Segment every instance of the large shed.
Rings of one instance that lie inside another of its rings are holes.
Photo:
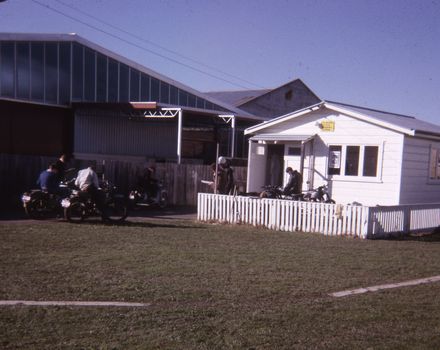
[[[303,191],[328,183],[333,200],[340,204],[355,203],[366,205],[392,205],[440,202],[440,126],[431,124],[412,117],[334,102],[324,101],[311,106],[259,124],[248,128],[244,133],[250,137],[247,192],[260,191],[262,186],[268,184],[280,185],[286,182],[286,175],[284,169],[288,166],[298,169],[303,175]]]
[[[222,154],[234,157],[247,157],[247,142],[243,136],[244,129],[265,119],[215,99],[185,85],[74,34],[46,34],[0,33],[0,153],[57,156],[63,152],[72,152],[81,158],[106,159],[152,158],[172,161],[211,162],[215,159],[217,142]],[[151,104],[143,104],[138,102],[154,102]]]

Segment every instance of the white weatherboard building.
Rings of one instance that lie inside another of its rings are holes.
[[[255,125],[245,130],[245,134],[250,135],[247,188],[247,192],[260,192],[262,186],[269,184],[279,185],[287,183],[284,169],[289,166],[300,171],[303,175],[303,190],[314,188],[327,183],[332,197],[339,204],[357,203],[368,206],[381,205],[393,205],[440,202],[440,126],[428,123],[411,117],[364,108],[334,102],[324,101],[307,108]]]

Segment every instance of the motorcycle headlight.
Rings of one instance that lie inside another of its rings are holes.
[[[134,194],[130,194],[129,197],[129,199],[134,200],[135,199],[135,195]]]
[[[61,201],[61,206],[64,208],[68,208],[70,205],[70,200],[66,198]]]
[[[21,198],[23,203],[27,203],[30,202],[31,198],[31,197],[30,195],[26,195],[26,194],[21,197],[23,198]]]

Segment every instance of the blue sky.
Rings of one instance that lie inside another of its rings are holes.
[[[201,91],[233,90],[276,87],[296,78],[301,78],[320,98],[415,116],[440,125],[440,0],[223,0],[124,0],[8,0],[0,3],[0,32],[63,33],[75,32],[83,37],[171,78]]]

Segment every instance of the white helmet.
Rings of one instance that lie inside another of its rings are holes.
[[[224,156],[220,156],[218,159],[218,164],[222,165],[226,164],[227,160]]]

